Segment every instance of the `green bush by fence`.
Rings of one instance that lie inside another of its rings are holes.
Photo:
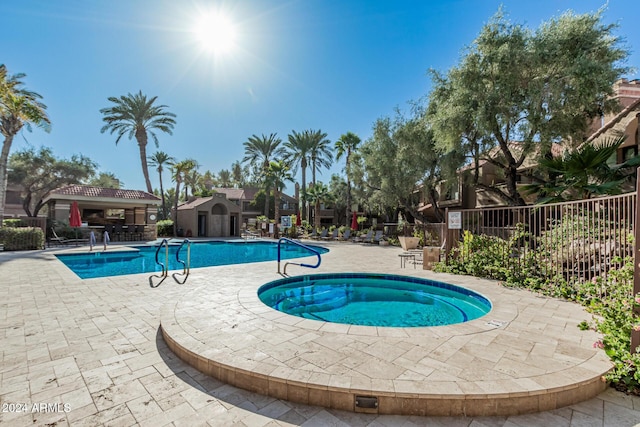
[[[0,241],[4,246],[4,250],[9,251],[25,250],[44,249],[45,237],[42,229],[33,227],[23,227],[19,228],[9,227],[0,228]]]

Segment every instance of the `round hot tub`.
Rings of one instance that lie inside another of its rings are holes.
[[[336,323],[370,326],[397,327],[416,327],[439,326],[461,323],[476,319],[488,313],[492,307],[491,302],[480,294],[465,288],[441,282],[412,277],[395,275],[362,273],[337,273],[308,275],[285,278],[268,283],[259,288],[258,295],[263,303],[281,312],[304,318]]]

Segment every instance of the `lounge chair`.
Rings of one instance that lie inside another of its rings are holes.
[[[324,228],[326,229],[323,229],[319,236],[316,237],[316,241],[318,239],[325,239],[327,237],[328,229]]]
[[[369,230],[365,236],[358,236],[353,239],[353,242],[356,243],[361,242],[365,242],[372,239],[372,230]]]
[[[337,238],[339,230],[336,227],[330,236],[328,236],[320,237],[324,240],[334,240]]]
[[[340,241],[348,241],[350,238],[351,233],[351,229],[349,228],[344,232],[342,236],[339,236],[335,238],[335,240]]]
[[[58,236],[53,227],[51,227],[51,230],[52,236],[49,241],[50,245],[54,243],[58,245],[66,245],[69,243],[69,239],[62,237],[62,238]]]
[[[380,242],[383,238],[383,232],[382,230],[378,230],[373,238],[371,239],[370,243],[374,243],[379,244]]]
[[[313,232],[308,236],[308,238],[316,240],[318,236],[317,231],[315,228],[311,231]]]

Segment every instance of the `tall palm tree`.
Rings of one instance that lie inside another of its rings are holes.
[[[311,144],[310,131],[306,130],[300,133],[299,133],[294,130],[288,135],[288,139],[284,144],[287,151],[287,161],[291,164],[294,169],[295,174],[299,166],[301,170],[301,178],[302,182],[301,187],[301,193],[302,205],[301,209],[302,215],[302,219],[308,219],[308,213],[306,195],[306,172],[310,158],[312,146]]]
[[[22,80],[26,75],[22,73],[9,75],[5,65],[0,63],[0,133],[5,137],[0,155],[0,226],[4,215],[8,173],[8,159],[13,139],[23,127],[30,131],[32,124],[49,132],[51,124],[48,116],[45,111],[47,107],[39,100],[43,97],[37,93],[24,88]]]
[[[351,155],[357,148],[361,141],[361,139],[354,133],[349,131],[345,134],[341,135],[334,145],[336,153],[336,161],[341,159],[344,154],[345,158],[345,172],[347,180],[346,223],[347,228],[350,224],[351,214],[351,183],[350,179],[351,173]]]
[[[179,162],[175,163],[171,166],[172,177],[176,184],[174,196],[174,208],[173,227],[174,237],[178,236],[177,235],[178,213],[178,207],[180,190],[180,186],[184,179],[185,174],[194,169],[197,163],[194,159],[186,159]]]
[[[327,134],[318,129],[317,131],[309,131],[311,148],[310,152],[311,157],[312,182],[315,186],[316,180],[316,173],[322,167],[327,169],[331,166],[333,158],[331,146],[331,141],[327,138]]]
[[[310,202],[314,204],[315,208],[314,213],[314,225],[316,229],[320,229],[320,208],[322,203],[327,202],[331,200],[331,194],[328,187],[321,182],[317,182],[308,190],[307,194]]]
[[[167,214],[165,194],[163,187],[162,173],[165,166],[170,166],[174,164],[176,160],[175,158],[162,151],[156,151],[153,155],[149,157],[149,164],[153,167],[155,167],[159,175],[160,190],[162,201],[162,218],[165,219],[167,218]]]
[[[280,145],[283,141],[277,137],[276,133],[273,133],[268,136],[263,135],[259,137],[255,134],[250,137],[247,141],[243,143],[245,150],[245,156],[242,161],[251,163],[255,166],[259,166],[259,170],[264,174],[267,172],[271,159],[283,157],[284,151]],[[265,203],[265,216],[269,217],[269,208],[270,186],[268,181],[264,180],[266,196]]]
[[[279,161],[271,161],[267,173],[267,180],[269,180],[274,189],[274,197],[275,225],[276,223],[274,237],[278,239],[279,235],[278,225],[280,222],[280,195],[285,185],[285,181],[293,182],[293,177],[290,171],[288,164],[281,160]]]
[[[153,193],[148,171],[146,149],[149,134],[153,138],[156,148],[160,146],[155,131],[158,130],[172,135],[176,115],[165,110],[166,105],[154,105],[157,95],[149,99],[140,90],[136,95],[130,93],[125,96],[107,98],[115,105],[99,110],[104,115],[103,120],[106,124],[101,129],[101,134],[108,130],[110,134],[117,133],[116,146],[125,133],[130,140],[134,135],[139,146],[142,169],[148,192]]]

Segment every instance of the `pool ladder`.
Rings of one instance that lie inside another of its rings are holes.
[[[277,273],[287,277],[286,271],[286,267],[290,264],[296,265],[309,268],[318,268],[321,263],[321,258],[320,253],[316,250],[310,247],[296,241],[286,238],[281,238],[278,240],[277,259],[278,265],[278,269]],[[285,263],[284,268],[281,274],[280,270],[281,256],[281,245],[283,242],[295,245],[303,248],[311,252],[317,256],[317,263],[314,265],[306,264],[302,263],[288,262]]]
[[[151,275],[149,278],[150,287],[157,287],[168,277],[169,257],[169,242],[167,239],[163,239],[157,249],[155,255],[155,260],[156,264],[161,266],[161,270],[160,275]],[[184,284],[186,281],[190,272],[190,257],[191,241],[187,239],[184,239],[179,246],[176,252],[176,261],[183,266],[183,273],[174,273],[172,276],[177,283]],[[186,261],[180,259],[180,252],[183,246],[187,245],[187,250]],[[165,249],[165,261],[164,263],[159,260],[159,256],[160,250],[164,247]],[[160,278],[159,282],[155,284],[153,282],[153,277]]]

